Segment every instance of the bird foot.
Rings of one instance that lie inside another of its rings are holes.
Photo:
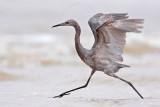
[[[65,95],[69,95],[71,93],[63,93],[57,96],[51,97],[54,98],[60,98],[64,96]]]

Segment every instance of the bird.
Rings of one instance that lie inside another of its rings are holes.
[[[92,69],[89,77],[86,83],[82,86],[72,89],[52,98],[60,98],[66,95],[68,95],[72,92],[87,87],[89,83],[91,78],[96,71],[101,71],[110,76],[120,80],[126,83],[133,88],[134,91],[138,94],[140,98],[145,99],[133,85],[132,83],[116,75],[120,68],[131,67],[128,65],[120,63],[124,60],[123,59],[122,55],[124,50],[124,46],[126,45],[126,33],[130,32],[141,33],[140,29],[144,27],[142,26],[143,25],[139,26],[144,23],[144,19],[130,19],[128,15],[128,13],[111,13],[105,14],[101,13],[97,13],[88,20],[88,23],[92,31],[95,40],[93,46],[89,49],[84,48],[80,42],[80,39],[81,29],[79,25],[75,20],[71,19],[59,24],[52,26],[52,28],[54,28],[60,26],[71,26],[75,28],[75,47],[77,52],[80,59]]]

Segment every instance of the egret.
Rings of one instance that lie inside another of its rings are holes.
[[[126,44],[126,40],[125,40],[127,31],[128,32],[134,32],[138,33],[142,31],[138,30],[143,27],[138,24],[143,24],[144,19],[129,19],[127,15],[127,13],[112,13],[108,14],[98,13],[90,18],[88,22],[89,26],[90,26],[94,36],[95,40],[93,45],[91,49],[89,50],[83,47],[81,43],[80,42],[80,38],[81,30],[79,25],[75,20],[71,19],[64,22],[63,23],[52,26],[52,27],[65,26],[71,26],[75,28],[75,47],[80,59],[92,69],[91,73],[87,81],[84,85],[77,88],[72,89],[52,98],[62,97],[65,95],[69,95],[71,92],[87,87],[91,78],[95,72],[96,71],[101,71],[108,75],[109,76],[116,78],[126,83],[131,86],[138,95],[143,99],[143,97],[132,84],[132,83],[116,75],[115,73],[119,71],[120,68],[129,67],[131,66],[123,64],[122,65],[123,58],[122,56],[125,44]]]

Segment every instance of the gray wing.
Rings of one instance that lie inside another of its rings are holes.
[[[98,21],[100,17],[104,15],[103,13],[99,13],[95,15],[89,19],[88,23],[93,33],[95,40],[94,44],[92,48],[92,49],[96,47],[97,41],[97,36],[96,27],[100,25]]]
[[[126,32],[140,32],[138,28],[142,28],[142,26],[138,26],[138,24],[142,24],[143,23],[143,19],[127,19],[128,17],[126,13],[122,14],[115,14],[117,13],[111,14],[106,14],[98,13],[89,19],[89,24],[92,30],[96,40],[95,39],[94,49],[94,53],[93,55],[94,59],[101,61],[107,60],[118,61],[123,61],[123,59],[121,55],[123,54],[124,46],[126,43],[126,39],[125,41],[126,36]]]

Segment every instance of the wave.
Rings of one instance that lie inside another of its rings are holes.
[[[1,48],[0,55],[0,66],[31,66],[35,65],[40,66],[50,66],[62,64],[72,64],[77,65],[82,64],[76,53],[74,45],[74,39],[68,38],[68,36],[56,35],[49,34],[29,35],[2,35],[1,33],[0,38],[0,50]],[[125,47],[125,51],[123,56],[125,61],[124,62],[124,63],[128,63],[132,65],[150,65],[159,64],[160,60],[160,53],[159,55],[160,49],[160,44],[158,41],[160,38],[158,37],[150,37],[143,35],[136,36],[132,34],[130,34],[127,38],[127,46]],[[82,37],[82,39],[84,46],[94,43],[91,41],[84,42]],[[88,41],[91,38],[87,38]]]

